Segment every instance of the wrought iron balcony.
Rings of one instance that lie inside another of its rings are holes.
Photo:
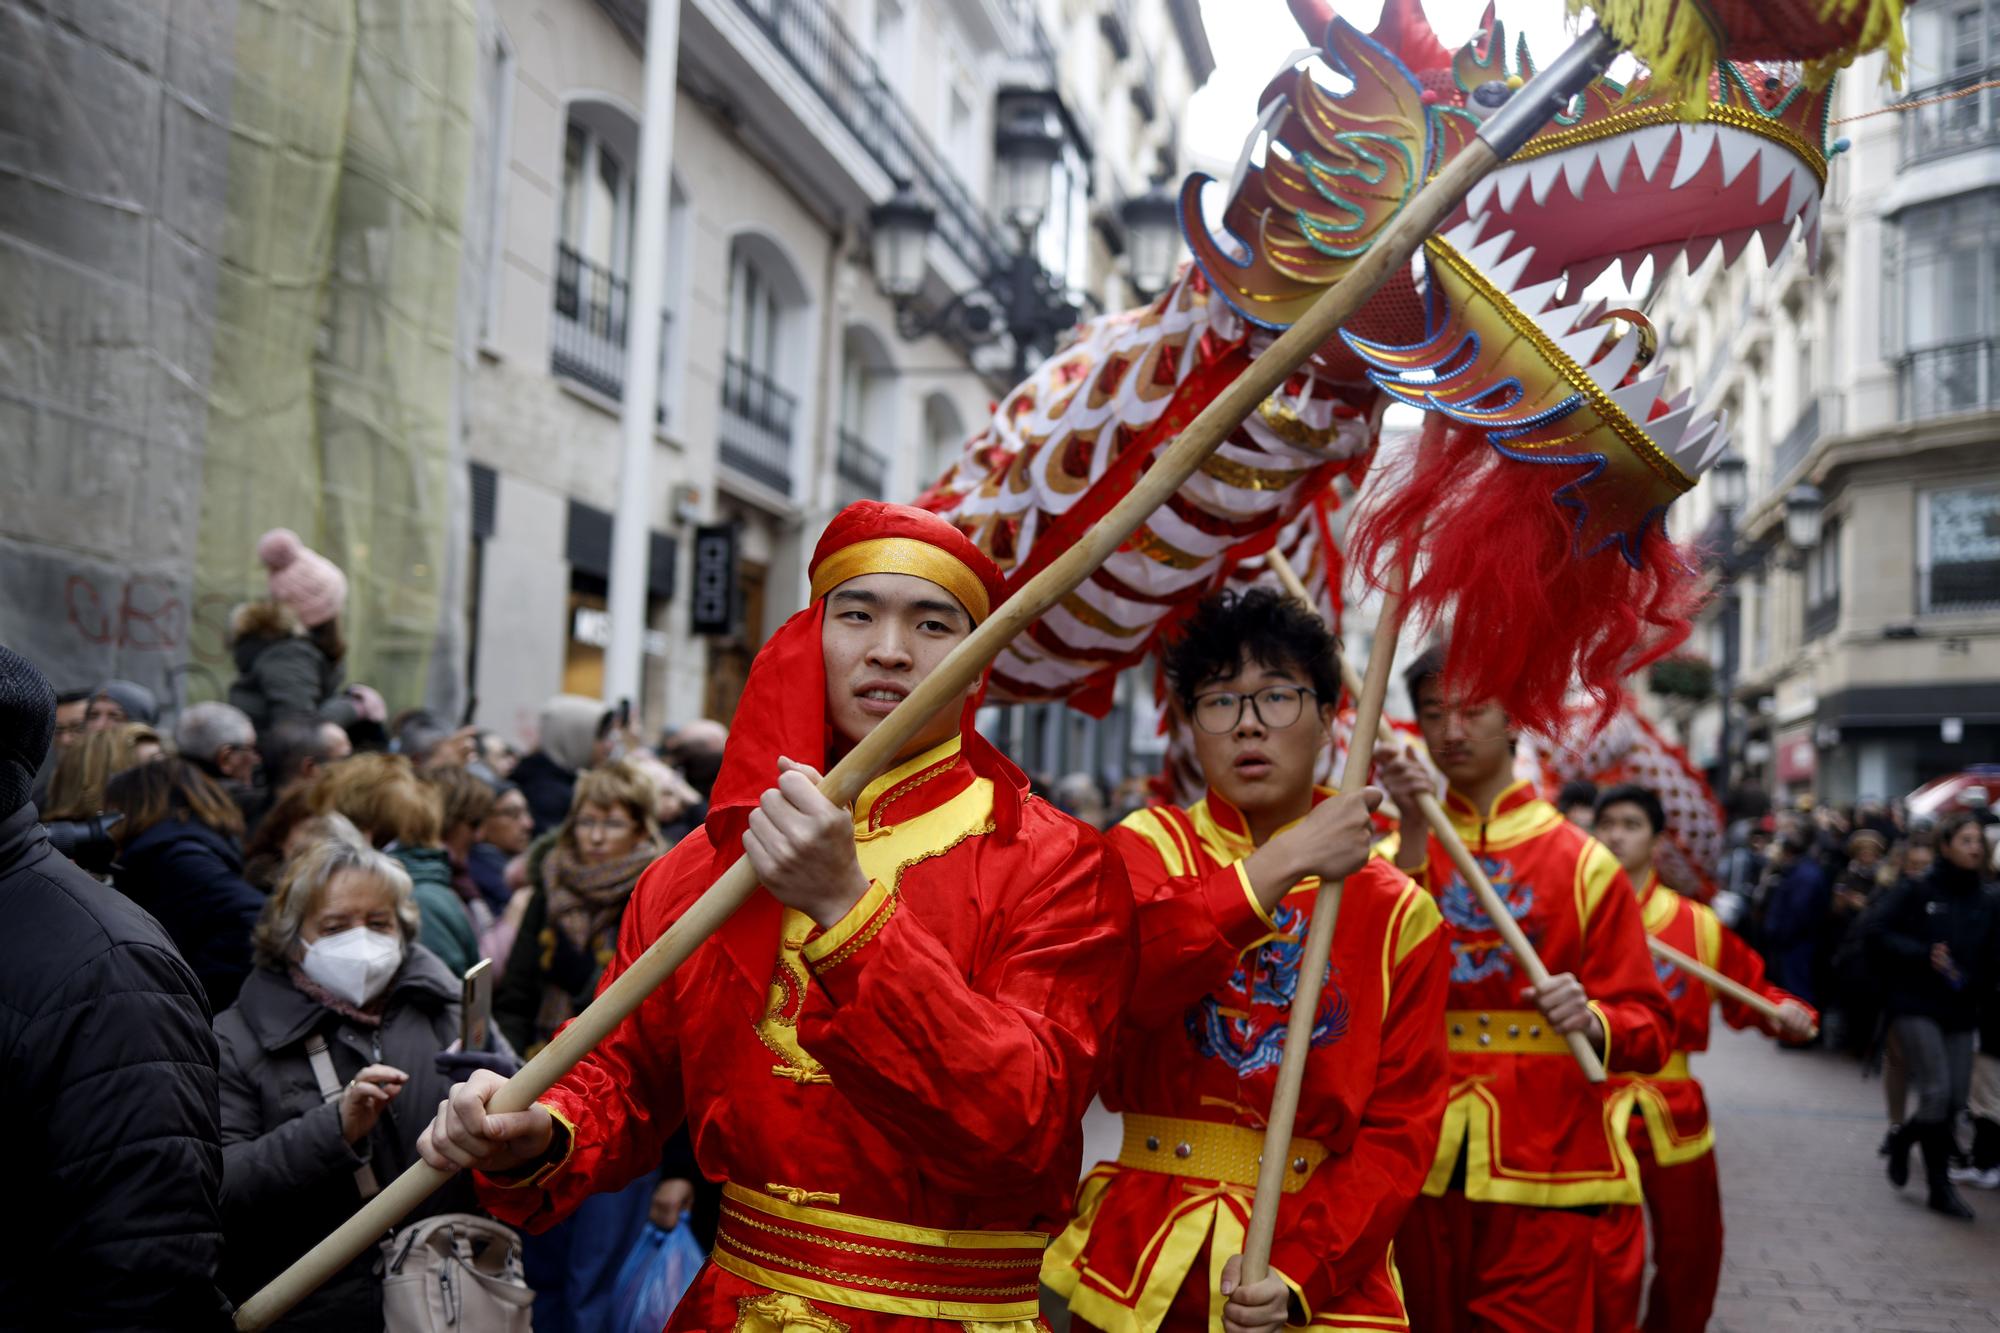
[[[1899,166],[1904,168],[1939,157],[2000,142],[2000,87],[1966,91],[2000,76],[2000,69],[1989,67],[1955,76],[1950,80],[1909,93],[1900,116],[1901,146]],[[1943,97],[1949,100],[1924,102]]]
[[[625,279],[587,259],[566,244],[559,244],[554,292],[555,317],[551,337],[551,370],[614,400],[622,400],[629,311],[629,285]],[[666,420],[666,372],[671,335],[671,312],[662,312],[658,421]]]
[[[724,357],[722,388],[722,413],[719,444],[719,459],[737,472],[789,497],[793,489],[793,434],[798,399],[764,373],[733,356]]]
[[[893,179],[909,182],[935,206],[938,237],[975,274],[995,268],[1010,250],[997,225],[974,201],[962,180],[922,131],[875,64],[823,0],[736,0],[737,4],[875,162]]]
[[[859,499],[882,499],[888,480],[889,458],[857,434],[843,429],[838,432],[835,469],[843,493],[841,499],[843,505]]]
[[[1795,474],[1815,443],[1824,436],[1836,433],[1840,428],[1842,400],[1835,395],[1824,395],[1813,399],[1800,414],[1790,429],[1774,450],[1768,493],[1776,493],[1787,489],[1795,480]]]
[[[1984,337],[1907,352],[1898,363],[1898,390],[1899,418],[1907,422],[1970,411],[2000,407],[2000,340]]]

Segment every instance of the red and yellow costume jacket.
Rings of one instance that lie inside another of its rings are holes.
[[[846,917],[824,932],[762,891],[542,1100],[566,1128],[548,1162],[522,1180],[481,1179],[481,1198],[499,1219],[538,1231],[594,1192],[618,1188],[657,1165],[664,1139],[686,1118],[702,1172],[726,1185],[724,1215],[712,1259],[676,1314],[676,1328],[875,1329],[910,1319],[1026,1330],[1037,1314],[1037,1275],[1048,1238],[1067,1220],[1081,1165],[1080,1119],[1102,1077],[1133,974],[1132,905],[1124,869],[1094,830],[974,769],[955,738],[873,781],[854,807],[856,853],[872,887]],[[625,915],[612,975],[622,971],[713,882],[716,858],[706,831],[689,837],[642,876]],[[995,833],[996,803],[1005,801],[1015,829]]]
[[[1254,847],[1241,814],[1213,792],[1190,809],[1152,808],[1135,813],[1107,835],[1130,873],[1138,910],[1140,975],[1104,1098],[1126,1117],[1120,1160],[1098,1167],[1083,1183],[1076,1219],[1051,1250],[1043,1276],[1080,1318],[1112,1333],[1150,1333],[1164,1322],[1221,1329],[1223,1264],[1241,1251],[1317,879],[1298,885],[1268,914],[1253,895],[1241,864]],[[1432,1159],[1446,1090],[1442,1016],[1448,963],[1435,907],[1422,889],[1378,857],[1346,881],[1301,1096],[1271,1262],[1292,1288],[1315,1329],[1407,1328],[1388,1246]]]
[[[1423,1191],[1437,1197],[1452,1187],[1463,1157],[1463,1191],[1470,1200],[1547,1207],[1637,1203],[1641,1197],[1637,1166],[1625,1137],[1633,1097],[1630,1087],[1606,1091],[1585,1079],[1566,1046],[1522,995],[1529,981],[1435,837],[1427,834],[1427,857],[1415,876],[1436,896],[1452,957],[1447,1019],[1451,1090],[1437,1152]],[[1518,782],[1482,813],[1455,791],[1445,797],[1449,818],[1550,972],[1576,975],[1604,1028],[1606,1069],[1650,1072],[1665,1063],[1671,1049],[1672,1017],[1652,966],[1635,896],[1614,856]]]
[[[1675,1028],[1672,1054],[1659,1070],[1619,1080],[1634,1089],[1640,1114],[1629,1130],[1634,1144],[1647,1141],[1656,1162],[1666,1167],[1693,1160],[1713,1150],[1714,1137],[1701,1084],[1690,1075],[1688,1055],[1708,1049],[1712,1008],[1719,1004],[1724,1020],[1735,1029],[1754,1027],[1776,1037],[1777,1029],[1764,1015],[1738,1000],[1718,994],[1665,959],[1655,959],[1655,971],[1672,1007]],[[1710,908],[1674,892],[1649,871],[1637,898],[1646,932],[1777,1004],[1798,998],[1766,980],[1763,960],[1744,940],[1724,926]]]

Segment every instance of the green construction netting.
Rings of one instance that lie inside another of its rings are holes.
[[[286,525],[347,571],[348,679],[368,681],[394,702],[425,699],[445,609],[455,330],[477,64],[476,14],[470,0],[241,0],[237,19],[225,233],[220,270],[195,581],[196,605],[218,607],[263,594],[264,572],[253,551],[262,531]],[[222,682],[234,674],[226,659],[205,662]]]

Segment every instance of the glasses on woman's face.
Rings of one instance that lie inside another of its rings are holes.
[[[636,825],[629,820],[620,818],[612,819],[584,818],[577,821],[575,826],[578,833],[587,835],[594,834],[605,834],[613,837],[631,833],[636,829]]]
[[[1195,696],[1194,719],[1201,730],[1211,734],[1227,734],[1239,727],[1246,706],[1267,730],[1282,730],[1297,721],[1302,711],[1305,697],[1316,692],[1308,688],[1291,685],[1273,685],[1252,692],[1218,691]]]

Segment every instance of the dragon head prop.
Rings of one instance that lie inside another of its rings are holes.
[[[1611,624],[1537,676],[1600,680],[1630,669],[1673,631],[1688,579],[1660,529],[1660,513],[1721,450],[1721,426],[1660,392],[1664,363],[1643,320],[1584,301],[1583,288],[1611,265],[1737,255],[1755,237],[1772,252],[1796,229],[1817,250],[1826,95],[1779,70],[1719,64],[1698,114],[1668,87],[1597,81],[1468,197],[1427,248],[1423,265],[1401,272],[1226,440],[1207,465],[1092,577],[1002,652],[991,676],[995,700],[1063,700],[1101,715],[1121,671],[1138,664],[1200,597],[1257,557],[1338,478],[1367,470],[1384,406],[1398,399],[1427,409],[1440,445],[1416,453],[1438,475],[1394,491],[1415,498],[1434,480],[1453,493],[1504,461],[1503,485],[1471,489],[1507,501],[1505,517],[1534,540],[1509,549],[1509,585],[1544,589],[1536,614],[1572,627]],[[1183,187],[1183,225],[1196,261],[1152,304],[1096,317],[1011,392],[919,503],[946,515],[1020,584],[1100,517],[1162,447],[1318,296],[1345,277],[1401,209],[1535,70],[1530,56],[1492,21],[1456,52],[1437,41],[1415,0],[1389,0],[1373,33],[1362,33],[1312,0],[1292,0],[1322,73],[1295,58],[1270,83],[1214,232],[1200,218],[1205,176]],[[1410,525],[1454,512],[1419,508],[1382,532],[1375,556],[1422,538],[1432,579],[1411,590],[1420,605],[1444,608],[1478,563],[1435,558],[1478,543],[1434,543],[1433,536],[1485,533],[1477,506],[1466,523]],[[1459,640],[1486,635],[1493,624],[1458,608]],[[1522,664],[1501,662],[1494,676],[1514,703]],[[1363,503],[1384,489],[1370,472]]]
[[[1615,263],[1633,280],[1645,264],[1733,262],[1754,238],[1774,262],[1796,230],[1817,262],[1829,92],[1776,68],[1720,62],[1695,106],[1678,87],[1598,78],[1475,188],[1424,247],[1421,267],[1395,277],[1314,359],[1331,379],[1367,378],[1390,398],[1429,412],[1431,424],[1399,482],[1379,488],[1356,533],[1356,555],[1379,583],[1393,565],[1408,570],[1410,609],[1422,621],[1453,620],[1455,689],[1502,700],[1523,726],[1553,729],[1565,722],[1569,690],[1580,682],[1608,717],[1623,677],[1684,638],[1695,595],[1693,562],[1664,537],[1664,512],[1724,450],[1727,424],[1668,390],[1666,359],[1643,315],[1587,299],[1584,289]],[[1352,270],[1420,187],[1472,141],[1482,123],[1536,73],[1532,55],[1492,18],[1456,53],[1438,43],[1415,0],[1391,0],[1373,35],[1331,15],[1313,54],[1340,89],[1300,58],[1271,81],[1216,232],[1204,225],[1199,206],[1208,178],[1192,175],[1182,189],[1182,223],[1197,265],[1230,310],[1256,329],[1281,330]],[[1306,23],[1320,12],[1297,0]]]

